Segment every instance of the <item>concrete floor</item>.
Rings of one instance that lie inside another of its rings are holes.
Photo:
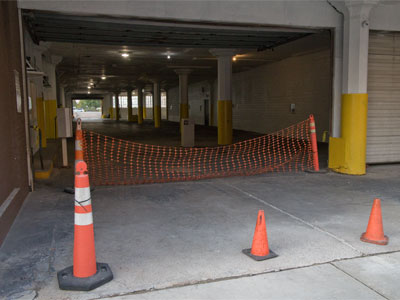
[[[398,217],[400,213],[399,188],[400,184],[400,165],[371,166],[366,176],[347,176],[329,172],[325,174],[295,173],[289,174],[269,174],[247,177],[237,177],[190,182],[129,186],[97,187],[92,193],[94,215],[97,261],[109,263],[115,280],[90,292],[72,292],[58,290],[56,272],[72,264],[73,230],[73,196],[62,192],[63,187],[72,183],[71,169],[57,169],[51,180],[38,182],[36,191],[31,193],[0,250],[0,297],[7,299],[104,299],[111,297],[123,299],[261,299],[266,297],[276,299],[400,299],[397,283],[400,279],[400,229]],[[242,249],[250,247],[258,209],[265,209],[270,248],[278,254],[277,258],[257,263],[241,253]],[[363,243],[358,239],[366,227],[374,196],[382,198],[383,215],[385,234],[389,236],[389,245],[381,246]]]
[[[160,128],[154,128],[154,124],[152,120],[147,120],[141,125],[124,121],[117,122],[105,119],[96,121],[83,122],[83,128],[103,134],[115,137],[147,144],[153,144],[171,146],[180,146],[180,140],[179,123],[163,120]],[[217,146],[217,127],[195,125],[195,145],[200,147],[203,146]],[[237,142],[246,139],[260,136],[261,134],[239,130],[234,130],[233,137],[234,142]]]

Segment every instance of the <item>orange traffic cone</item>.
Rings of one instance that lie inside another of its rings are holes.
[[[366,232],[365,232],[360,236],[361,241],[381,245],[388,245],[388,237],[384,235],[382,219],[380,199],[374,199]]]
[[[84,160],[83,153],[83,138],[82,127],[82,123],[80,118],[78,118],[77,121],[76,135],[75,142],[75,169],[77,164],[77,163]]]
[[[104,263],[96,263],[92,210],[90,190],[89,179],[87,172],[87,164],[83,161],[78,161],[75,167],[75,217],[74,240],[74,251],[73,266],[67,268],[57,273],[60,289],[73,290],[88,291],[108,282],[113,279],[113,275],[108,265]]]
[[[266,227],[264,212],[263,210],[259,210],[253,239],[252,248],[250,249],[245,249],[241,252],[258,261],[264,260],[272,258],[279,256],[269,249]]]
[[[76,171],[76,167],[77,163],[84,160],[83,145],[82,120],[79,117],[77,120],[76,134],[75,141],[75,160],[74,167]],[[73,187],[65,187],[64,192],[72,194],[75,192]]]

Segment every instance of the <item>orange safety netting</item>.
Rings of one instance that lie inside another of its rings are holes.
[[[308,119],[274,133],[265,135],[226,146],[188,148],[143,144],[111,137],[89,131],[83,131],[84,159],[88,166],[91,185],[108,185],[135,184],[193,180],[240,175],[250,175],[276,171],[302,171],[313,168],[313,161],[310,134],[310,120]]]

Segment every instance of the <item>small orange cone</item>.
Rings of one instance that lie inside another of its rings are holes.
[[[259,210],[253,240],[251,249],[245,249],[241,252],[258,261],[264,260],[272,258],[279,256],[269,249],[266,227],[264,212],[263,210]]]
[[[368,224],[367,229],[360,237],[361,241],[375,244],[380,245],[388,245],[388,237],[384,235],[382,219],[380,199],[375,198],[373,203]]]

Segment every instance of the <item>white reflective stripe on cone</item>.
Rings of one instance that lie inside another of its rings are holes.
[[[91,211],[90,213],[75,213],[75,225],[78,225],[82,226],[89,225],[93,224],[93,219]]]
[[[82,141],[80,140],[75,140],[75,150],[82,150]]]
[[[75,187],[75,200],[77,200],[79,202],[86,201],[83,203],[79,204],[75,202],[76,207],[77,206],[81,206],[81,205],[85,206],[91,204],[91,198],[90,191],[90,187],[84,188],[79,188]]]

